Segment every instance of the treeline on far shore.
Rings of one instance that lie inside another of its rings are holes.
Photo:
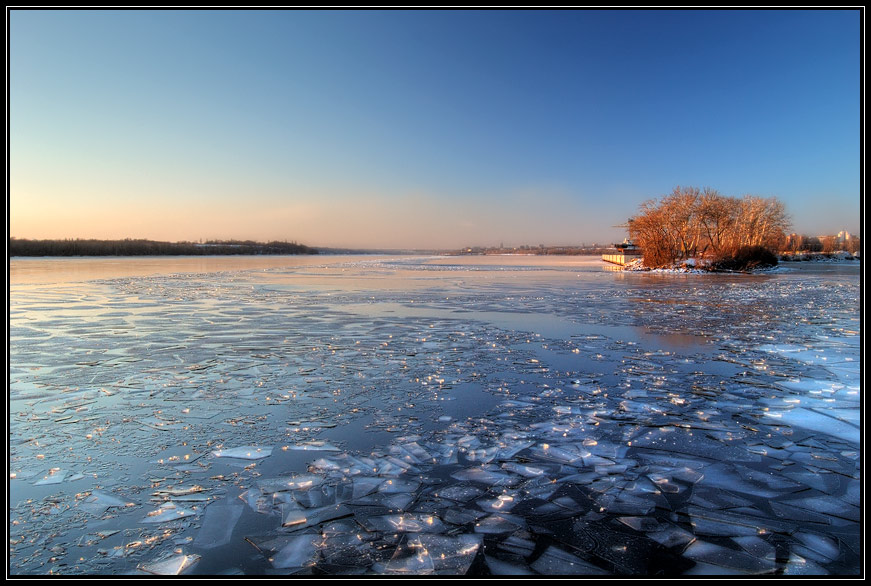
[[[8,256],[134,256],[191,255],[269,255],[318,254],[318,250],[298,243],[274,241],[265,243],[246,241],[166,242],[137,239],[111,240],[81,239],[60,239],[38,240],[10,238],[8,242]]]

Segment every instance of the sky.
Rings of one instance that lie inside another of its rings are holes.
[[[805,234],[860,233],[862,212],[862,16],[861,10],[420,10],[404,11],[232,10],[8,10],[8,231],[16,238],[141,238],[172,241],[223,239],[285,240],[323,247],[382,248],[457,248],[467,246],[571,245],[618,242],[626,235],[621,225],[647,200],[658,199],[679,186],[712,187],[724,195],[778,197],[790,212],[794,231]]]

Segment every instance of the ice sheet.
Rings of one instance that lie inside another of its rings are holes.
[[[327,259],[314,267],[198,274],[163,274],[76,285],[14,287],[10,292],[9,557],[12,574],[121,574],[144,569],[212,573],[586,574],[649,575],[818,573],[848,576],[859,568],[861,505],[859,281],[855,273],[667,278],[536,267],[508,271],[496,261],[469,269],[463,259]],[[188,568],[180,555],[202,557]]]

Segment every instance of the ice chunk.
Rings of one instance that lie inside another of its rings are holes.
[[[765,540],[758,536],[738,536],[731,539],[748,553],[758,558],[762,558],[774,560],[776,556],[776,548]]]
[[[704,477],[698,482],[697,486],[704,487],[712,487],[720,489],[743,493],[766,498],[772,498],[781,494],[781,493],[753,481],[749,481],[744,479],[733,465],[720,463],[712,465],[706,468],[704,472]]]
[[[529,478],[543,475],[546,471],[543,467],[528,465],[511,462],[504,462],[501,467],[504,469]]]
[[[800,531],[794,535],[800,542],[810,550],[822,556],[827,563],[837,559],[840,553],[840,549],[836,541],[829,537],[815,533]]]
[[[814,522],[824,524],[831,524],[831,516],[812,511],[805,508],[773,501],[769,504],[771,504],[772,509],[777,516],[779,518],[802,522]]]
[[[414,464],[421,464],[433,461],[433,456],[425,449],[416,442],[409,442],[409,443],[397,446],[392,446],[390,451],[395,455],[408,461]]]
[[[172,521],[186,517],[197,515],[197,511],[180,507],[172,503],[168,503],[149,513],[140,522],[152,524]]]
[[[701,509],[697,507],[689,506],[686,512],[693,517],[693,520],[702,519],[716,523],[733,526],[733,530],[738,532],[731,535],[751,535],[746,530],[742,530],[741,526],[751,528],[760,535],[767,532],[780,532],[787,533],[793,530],[793,525],[764,515],[759,509],[752,508],[734,509],[726,511]]]
[[[618,517],[618,520],[627,526],[637,531],[647,533],[659,531],[661,527],[660,523],[653,517],[645,517],[625,516],[623,517]]]
[[[520,529],[526,528],[526,524],[523,518],[518,516],[506,514],[493,514],[481,519],[474,524],[474,533],[491,534],[512,533]]]
[[[514,484],[518,481],[518,477],[497,470],[493,470],[480,467],[471,467],[456,472],[450,475],[457,480],[477,482],[489,485],[501,486]]]
[[[36,485],[50,485],[62,483],[66,478],[69,472],[66,470],[53,468],[44,476],[38,481],[33,484]]]
[[[400,479],[390,479],[383,481],[378,490],[378,492],[391,494],[394,493],[404,493],[416,491],[420,485],[419,481],[408,479]]]
[[[315,564],[319,553],[318,544],[321,540],[321,535],[306,533],[290,538],[286,545],[269,558],[270,563],[276,568],[284,569],[308,567]]]
[[[340,452],[341,448],[335,446],[325,441],[314,440],[307,442],[287,447],[289,450],[306,451],[321,451]]]
[[[506,460],[512,458],[520,452],[529,447],[533,446],[535,442],[529,441],[512,441],[500,447],[497,454],[497,458],[501,460]]]
[[[675,427],[653,429],[631,440],[631,446],[636,448],[640,447],[718,460],[737,461],[760,461],[760,456],[751,453],[742,447],[724,442],[711,439],[705,434],[694,430]]]
[[[208,549],[228,544],[236,524],[242,513],[244,505],[232,503],[222,504],[216,503],[207,507],[202,525],[194,541],[194,545],[198,547]]]
[[[447,508],[441,514],[441,516],[444,521],[454,525],[466,525],[474,522],[488,514],[474,509],[464,508]]]
[[[234,448],[216,450],[211,453],[216,457],[224,457],[248,460],[255,460],[265,458],[271,455],[273,447],[253,446],[242,446]]]
[[[691,523],[696,535],[730,536],[753,536],[757,534],[756,528],[739,523],[733,523],[720,519],[712,518],[706,515],[706,511],[702,510],[695,510],[695,514],[691,518]]]
[[[283,508],[282,513],[282,526],[287,527],[293,527],[307,523],[309,516],[309,510],[301,508],[297,505],[295,506],[291,505]]]
[[[798,471],[785,471],[783,475],[805,486],[830,494],[836,492],[840,485],[839,475],[830,473],[821,473],[814,471],[804,470]]]
[[[393,511],[403,511],[415,500],[416,496],[411,493],[391,493],[393,494],[388,494],[382,498],[381,504],[387,507]],[[428,508],[425,512],[430,512]]]
[[[860,428],[857,426],[832,416],[826,413],[821,413],[812,409],[799,407],[784,411],[766,411],[767,416],[792,426],[808,429],[839,438],[857,446],[860,442]]]
[[[435,569],[432,557],[420,540],[418,535],[405,536],[396,549],[393,556],[382,569],[377,565],[372,568],[385,574],[429,575],[434,574]]]
[[[532,555],[536,548],[536,543],[533,541],[521,538],[514,535],[510,535],[499,543],[498,548],[505,551],[515,554],[522,557],[528,557]]]
[[[608,569],[614,573],[629,575],[642,575],[651,576],[669,574],[679,574],[692,564],[667,548],[657,541],[622,528],[620,525],[589,517],[580,519],[573,524],[571,540],[565,541],[589,559],[594,559],[608,562]]]
[[[534,572],[527,567],[518,565],[503,561],[497,558],[489,556],[485,556],[485,562],[492,576],[493,575],[504,575],[508,576],[529,575],[534,575]]]
[[[818,497],[809,497],[791,500],[782,502],[781,504],[792,505],[806,509],[812,512],[828,514],[853,521],[861,522],[861,512],[859,508],[849,504],[838,498],[827,496],[820,496]]]
[[[466,459],[471,462],[478,462],[487,463],[493,461],[499,453],[500,449],[497,445],[484,448],[474,448],[465,451],[464,455]]]
[[[748,574],[763,574],[775,572],[777,565],[773,560],[762,559],[744,552],[707,542],[696,540],[683,551],[684,556],[695,561]]]
[[[264,494],[283,491],[298,490],[307,490],[319,486],[324,483],[325,479],[323,476],[314,474],[302,474],[288,477],[264,480],[259,483],[259,487]]]
[[[181,575],[198,563],[202,556],[191,554],[178,554],[164,559],[140,565],[139,569],[152,574],[159,575]]]
[[[583,463],[583,458],[592,456],[592,453],[582,447],[570,444],[563,444],[559,445],[544,443],[531,448],[531,452],[537,457],[547,460],[565,464],[579,465]]]
[[[92,514],[101,515],[109,508],[118,507],[125,507],[133,503],[131,503],[115,496],[98,490],[93,490],[90,494],[78,507]]]
[[[581,485],[588,485],[601,478],[599,473],[590,471],[567,475],[556,479],[557,484],[565,482]]]
[[[157,497],[167,499],[182,496],[187,496],[202,492],[205,489],[197,484],[192,486],[184,487],[184,486],[164,488],[159,488],[152,494]]]
[[[345,484],[339,486],[331,484],[328,485],[322,485],[306,490],[294,490],[292,493],[294,500],[306,508],[318,508],[334,504],[341,501],[343,497],[352,495],[350,486],[346,495]]]
[[[554,546],[550,546],[531,564],[531,568],[540,574],[551,575],[607,575],[608,572],[580,558]]]
[[[307,528],[322,523],[338,519],[352,515],[352,511],[343,505],[339,504],[312,509],[295,509],[291,508],[286,511],[282,521],[282,525],[296,530]]]
[[[662,529],[648,533],[646,537],[668,548],[679,546],[687,545],[695,540],[695,536],[687,531],[677,526],[668,524]]]
[[[605,511],[616,514],[642,516],[650,514],[657,505],[650,495],[640,496],[636,496],[630,493],[623,491],[613,499],[613,495],[604,495],[597,497],[595,501],[601,508],[603,512]]]
[[[239,495],[239,498],[245,502],[251,509],[258,513],[268,515],[273,513],[273,501],[270,497],[265,496],[254,490],[250,490]]]
[[[509,511],[518,503],[517,495],[512,493],[504,493],[497,496],[493,499],[482,499],[477,501],[478,506],[484,511],[495,512]]]
[[[466,575],[480,547],[482,542],[479,536],[465,534],[454,537],[442,535],[424,533],[416,535],[406,535],[387,567],[388,572],[392,573],[401,568],[398,573],[434,573],[438,575]],[[420,568],[422,572],[415,572],[413,568]]]
[[[463,484],[456,484],[449,487],[436,491],[436,496],[459,502],[467,502],[482,495],[484,491],[474,486]]]
[[[388,533],[444,533],[445,527],[441,520],[436,515],[420,514],[408,514],[373,516],[361,521],[364,526],[369,530],[374,531],[380,531]]]
[[[829,573],[825,568],[814,562],[806,559],[792,552],[786,565],[783,569],[783,575],[814,575],[818,576],[823,575],[828,575]]]

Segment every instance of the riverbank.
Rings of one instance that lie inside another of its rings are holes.
[[[830,253],[814,252],[788,253],[780,253],[779,260],[783,262],[860,262],[860,255],[847,252],[844,250]]]

